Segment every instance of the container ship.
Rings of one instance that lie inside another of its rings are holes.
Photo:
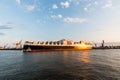
[[[56,41],[48,41],[44,42],[42,41],[34,42],[26,41],[23,46],[23,52],[35,52],[42,51],[57,50],[88,50],[92,49],[92,45],[90,43],[83,41],[73,42],[75,41],[63,39],[62,40]]]

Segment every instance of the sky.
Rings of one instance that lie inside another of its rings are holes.
[[[8,43],[16,43],[16,42],[21,40],[26,41],[51,41],[64,39],[68,39],[76,41],[83,40],[97,42],[95,41],[100,41],[104,40],[110,42],[120,42],[120,0],[0,0],[0,45]]]

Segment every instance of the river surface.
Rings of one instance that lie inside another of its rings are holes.
[[[4,50],[0,51],[0,80],[120,80],[120,49],[113,49],[109,50],[103,50],[77,51],[55,51],[43,52],[25,53],[19,50]]]

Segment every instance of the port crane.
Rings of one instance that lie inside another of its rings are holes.
[[[21,45],[22,41],[21,39],[19,42],[15,43],[16,47],[16,49],[18,49],[22,48],[22,43]]]
[[[3,48],[5,48],[3,49],[7,48],[8,44],[5,44]]]

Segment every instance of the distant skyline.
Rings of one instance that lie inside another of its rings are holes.
[[[7,43],[14,43],[21,40],[26,41],[26,40],[39,41],[49,41],[54,40],[52,41],[63,39],[70,39],[75,41],[82,40],[98,42],[104,39],[105,41],[112,42],[120,42],[120,35],[119,37],[120,31],[120,0],[0,0],[0,45]]]

